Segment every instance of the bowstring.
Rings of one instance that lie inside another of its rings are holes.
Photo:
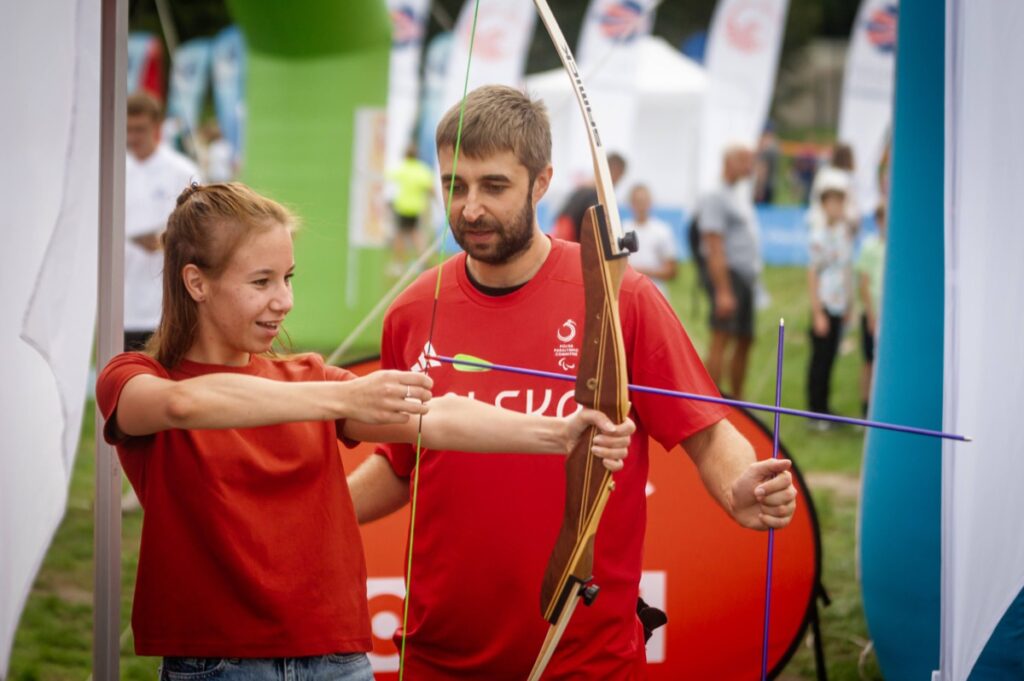
[[[405,593],[403,605],[402,627],[398,679],[403,681],[408,627],[408,618],[412,579],[412,565],[422,446],[423,414],[420,414],[418,420],[411,500],[409,533],[406,568]],[[460,150],[470,70],[475,39],[480,0],[475,0],[469,41],[468,56],[458,120],[452,167],[452,180],[449,185],[445,205],[445,217],[443,227],[445,234],[451,226],[451,209]],[[427,357],[434,352],[432,341],[436,327],[437,314],[442,280],[443,265],[446,257],[445,238],[442,238],[438,254],[437,274],[427,343],[424,354],[424,373],[430,375],[431,360]]]

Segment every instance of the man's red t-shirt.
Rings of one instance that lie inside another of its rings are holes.
[[[564,457],[555,455],[475,454],[427,450],[422,452],[406,647],[406,673],[412,679],[472,678],[520,680],[527,677],[549,627],[540,614],[540,584],[562,517],[564,501]],[[579,247],[553,238],[551,252],[539,272],[520,289],[502,296],[488,296],[476,289],[466,275],[464,253],[444,263],[432,353],[425,353],[437,269],[424,274],[394,302],[385,320],[382,348],[383,368],[424,369],[428,354],[451,356],[464,353],[496,363],[575,375],[583,331],[584,305]],[[578,607],[544,678],[621,679],[645,677],[644,639],[636,611],[646,517],[649,435],[668,448],[723,418],[728,410],[718,405],[633,393],[631,415],[638,429],[604,514],[596,540],[594,574],[601,591],[592,607]],[[630,382],[707,394],[718,394],[672,309],[649,280],[628,269],[619,300]],[[435,395],[454,393],[523,412],[563,415],[574,412],[573,383],[497,372],[466,372],[430,363]],[[415,450],[403,444],[381,447],[398,476],[410,476]]]
[[[363,549],[339,453],[335,421],[293,423],[246,429],[202,430],[168,430],[148,436],[118,439],[112,418],[123,388],[130,378],[144,373],[178,381],[209,373],[237,372],[282,381],[350,380],[353,374],[324,364],[320,356],[310,355],[279,361],[253,355],[248,366],[232,367],[183,361],[170,372],[146,354],[127,353],[116,356],[100,374],[97,385],[97,403],[107,421],[104,435],[117,449],[121,463],[143,506],[144,516],[132,622],[137,653],[144,655],[214,657],[291,657],[371,650]]]

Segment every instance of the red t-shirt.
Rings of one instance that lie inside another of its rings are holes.
[[[170,372],[148,355],[127,352],[112,359],[97,380],[97,402],[107,421],[104,436],[116,447],[124,469],[145,510],[132,619],[136,652],[145,655],[217,657],[290,657],[370,650],[371,646],[363,549],[340,457],[335,421],[307,422],[243,429],[205,430],[169,430],[142,437],[117,438],[111,417],[123,388],[132,377],[145,373],[177,381],[209,373],[243,373],[281,381],[349,380],[353,374],[324,364],[321,357],[310,354],[281,362],[253,355],[247,367],[205,365],[185,360]]]
[[[562,518],[564,502],[564,457],[555,455],[473,454],[427,450],[422,452],[410,599],[405,671],[412,678],[526,679],[549,626],[540,615],[540,585]],[[605,511],[596,540],[594,574],[601,591],[592,607],[578,607],[544,678],[619,679],[645,677],[644,639],[636,611],[645,530],[649,435],[668,448],[726,416],[726,407],[635,393],[630,396],[638,430]],[[496,298],[480,293],[466,277],[464,253],[444,263],[433,346],[439,356],[465,353],[496,363],[574,374],[583,332],[584,305],[579,247],[553,238],[551,252],[539,272],[523,288]],[[620,312],[631,383],[718,395],[672,308],[649,280],[628,269],[621,289]],[[574,383],[497,372],[462,372],[445,365],[430,367],[435,394],[455,393],[520,411],[560,415],[575,411]],[[394,302],[385,320],[381,362],[385,368],[423,368],[437,269],[424,274]],[[380,448],[400,476],[409,476],[416,455],[412,446],[393,445]]]

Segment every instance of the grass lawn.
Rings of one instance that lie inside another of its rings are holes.
[[[91,670],[92,515],[94,450],[93,405],[88,406],[70,491],[68,508],[32,590],[15,639],[9,679],[19,681],[86,680]],[[844,426],[825,432],[810,431],[800,418],[782,417],[781,437],[807,479],[818,511],[823,540],[824,582],[833,604],[823,610],[822,630],[830,680],[859,680],[858,660],[868,639],[855,572],[855,533],[856,501],[863,440],[861,430]],[[758,316],[758,339],[751,358],[747,389],[748,400],[772,403],[774,399],[776,336],[779,317],[785,318],[787,329],[782,401],[785,406],[806,409],[805,380],[809,352],[806,277],[803,268],[771,268],[765,272],[765,284],[772,301]],[[856,335],[849,335],[834,372],[832,409],[841,415],[860,415],[859,378],[861,365]],[[694,271],[684,265],[669,294],[674,306],[701,352],[707,347],[707,301],[693,296]],[[135,514],[124,516],[122,555],[122,623],[128,625],[142,517]],[[156,679],[157,660],[133,656],[130,634],[122,639],[122,679]],[[803,647],[783,673],[783,679],[815,679],[813,656],[809,647]],[[862,678],[882,678],[872,655],[866,658]]]

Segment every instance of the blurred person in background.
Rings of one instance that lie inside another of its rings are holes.
[[[808,204],[812,184],[819,165],[819,160],[813,146],[809,144],[803,144],[799,152],[793,157],[790,168],[795,194],[799,202],[803,204]]]
[[[580,242],[580,232],[584,215],[589,207],[599,203],[596,186],[591,182],[576,189],[567,200],[556,219],[551,235],[564,241]],[[608,166],[613,186],[617,186],[627,169],[627,163],[624,157],[618,153],[612,152],[607,155]]]
[[[700,249],[707,268],[706,282],[711,304],[710,323],[712,335],[706,366],[711,377],[721,390],[725,388],[723,373],[728,374],[732,396],[742,398],[749,352],[755,336],[755,298],[761,266],[760,248],[754,209],[749,199],[748,182],[754,170],[754,152],[745,146],[732,146],[724,152],[721,186],[701,198],[696,224],[700,237]],[[727,363],[726,355],[731,347],[732,351]]]
[[[854,157],[852,147],[844,143],[837,143],[832,149],[830,162],[817,170],[810,190],[808,224],[812,230],[824,225],[824,218],[822,210],[821,195],[824,187],[829,186],[842,185],[846,186],[844,209],[846,219],[852,229],[855,237],[860,225],[861,217],[854,189]]]
[[[778,164],[780,153],[778,141],[773,124],[769,121],[766,125],[758,144],[754,180],[754,203],[759,204],[773,204],[775,193],[775,175]]]
[[[832,370],[838,351],[843,328],[850,320],[854,294],[852,262],[853,248],[852,230],[845,210],[847,185],[833,175],[821,188],[820,201],[824,224],[812,227],[810,238],[810,256],[808,268],[808,285],[811,308],[811,320],[810,337],[812,348],[808,371],[807,393],[810,411],[831,414],[829,403]],[[830,425],[827,420],[808,421],[814,427],[825,431]]]
[[[202,126],[202,135],[204,146],[202,158],[203,172],[206,181],[212,183],[221,183],[233,181],[238,173],[234,161],[234,151],[230,142],[224,138],[216,121],[211,120]]]
[[[861,377],[862,410],[864,415],[868,414],[872,380],[875,343],[878,333],[882,299],[882,285],[885,260],[886,238],[886,208],[883,203],[876,208],[875,219],[878,230],[877,234],[869,235],[864,238],[855,266],[859,295],[863,312],[861,318],[862,351],[864,360]]]
[[[161,309],[163,256],[160,239],[179,193],[192,181],[199,179],[199,170],[191,160],[161,142],[162,109],[160,103],[148,93],[140,92],[127,97],[127,106],[125,198],[124,349],[134,350],[143,348],[159,322]]]
[[[667,285],[677,277],[677,252],[675,238],[667,224],[651,215],[652,199],[649,189],[641,183],[633,187],[630,193],[630,203],[633,213],[633,218],[623,222],[623,232],[636,231],[638,246],[637,251],[629,256],[630,265],[638,272],[650,278],[667,298]]]
[[[388,171],[387,178],[393,184],[394,196],[392,207],[395,218],[395,231],[392,242],[392,261],[388,272],[395,275],[401,274],[407,261],[419,254],[423,248],[420,226],[421,221],[429,209],[434,185],[434,174],[430,167],[418,158],[416,145],[410,144],[407,148],[403,159],[399,164]]]

